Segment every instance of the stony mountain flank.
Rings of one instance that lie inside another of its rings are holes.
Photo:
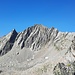
[[[5,54],[9,51],[10,51],[14,44],[15,40],[16,37],[18,33],[17,33],[15,29],[14,30],[5,36],[4,35],[1,39],[0,37],[0,56],[4,55]]]
[[[0,75],[75,75],[75,32],[61,32],[56,29],[57,28],[51,27],[53,28],[48,28],[40,24],[40,25],[37,24],[31,27],[28,27],[28,28],[21,32],[17,32],[15,29],[13,30],[8,34],[0,38]]]

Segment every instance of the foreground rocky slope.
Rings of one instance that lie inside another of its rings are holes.
[[[1,37],[0,40],[0,74],[3,75],[75,75],[75,34],[73,31],[72,33],[68,32],[61,32],[54,28],[55,27],[50,28],[44,27],[46,26],[36,24],[36,25],[33,26],[26,29],[22,32],[16,32],[16,30],[14,30],[5,36]]]

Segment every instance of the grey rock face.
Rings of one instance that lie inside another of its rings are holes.
[[[0,45],[1,43],[0,48],[0,54],[1,56],[7,53],[7,52],[11,50],[12,46],[14,45],[15,39],[18,33],[17,33],[15,29],[7,35],[1,38],[0,39]]]
[[[66,58],[68,55],[68,61],[70,62],[74,62],[75,60],[75,35],[72,41],[71,45],[66,53]]]
[[[43,46],[47,44],[50,40],[54,40],[54,39],[57,35],[58,34],[58,30],[57,30],[53,28],[49,29],[41,25],[37,25],[30,27],[24,31],[19,34],[18,35],[16,39],[17,45],[18,46],[19,45],[22,50],[23,47],[30,48],[33,50],[37,50],[41,48]]]

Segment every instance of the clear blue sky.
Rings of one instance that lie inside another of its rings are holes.
[[[45,26],[49,27],[49,28],[53,26],[54,27],[61,31],[67,31],[71,32],[73,31],[74,33],[75,29],[75,0],[0,0],[0,36],[2,36],[8,33],[13,29],[15,29],[19,32],[20,31],[22,31],[28,27],[33,25],[36,24],[43,24]]]

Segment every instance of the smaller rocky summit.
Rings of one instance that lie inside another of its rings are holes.
[[[18,33],[17,33],[15,29],[13,29],[13,31],[8,34],[9,35],[4,36],[1,38],[0,39],[0,56],[4,55],[5,54],[12,49],[13,44],[14,46],[15,39]]]

